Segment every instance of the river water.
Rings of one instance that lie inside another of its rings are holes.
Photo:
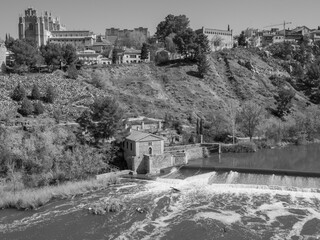
[[[226,173],[193,171],[180,169],[174,169],[171,174],[153,181],[133,180],[124,180],[119,184],[103,191],[69,200],[55,201],[34,211],[0,210],[0,239],[120,239],[240,239],[320,239],[320,178],[314,178],[273,176],[266,176],[233,172]],[[103,215],[92,215],[88,210],[89,205],[97,200],[115,198],[124,205],[120,212],[114,212]],[[138,207],[144,211],[138,212]]]

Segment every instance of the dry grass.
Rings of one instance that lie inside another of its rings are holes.
[[[41,188],[33,189],[26,189],[15,191],[6,191],[7,187],[7,184],[3,184],[0,187],[0,208],[32,209],[35,209],[46,204],[51,200],[56,199],[63,199],[73,197],[79,195],[85,194],[89,192],[103,189],[109,186],[109,185],[118,183],[118,178],[113,176],[103,180],[89,180],[77,182],[70,182],[56,186],[50,186]]]

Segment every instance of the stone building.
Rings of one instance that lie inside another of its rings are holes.
[[[0,73],[5,69],[6,63],[6,54],[7,50],[3,41],[2,43],[0,39]]]
[[[220,50],[226,48],[232,48],[233,46],[233,35],[232,30],[222,30],[207,28],[202,27],[201,29],[196,30],[196,32],[197,34],[202,33],[206,35],[207,36],[211,46],[211,50],[213,51]],[[214,42],[218,43],[219,44],[214,44]],[[220,39],[220,41],[217,41],[217,39]]]
[[[116,40],[124,38],[129,37],[130,33],[140,33],[145,36],[145,40],[146,39],[150,37],[150,33],[148,30],[148,28],[138,27],[140,28],[128,29],[110,28],[106,29],[105,36],[105,38],[113,44],[114,44]]]
[[[90,46],[92,46],[96,40],[96,35],[92,32],[88,30],[82,30],[80,31],[75,30],[71,31],[52,31],[51,34],[50,38],[48,39],[49,43],[55,43],[63,45],[66,44],[71,44],[77,48],[83,50]]]
[[[145,166],[148,163],[144,161],[144,155],[162,155],[164,152],[164,140],[162,137],[154,135],[150,133],[143,132],[131,130],[130,134],[125,139],[122,146],[124,153],[124,158],[127,163],[129,168],[135,171],[139,171],[139,169],[146,169],[149,167]]]
[[[51,35],[51,31],[61,31],[65,30],[65,26],[60,23],[60,19],[56,17],[52,17],[51,14],[46,11],[39,16],[36,9],[30,7],[25,10],[24,16],[22,15],[19,16],[19,22],[18,26],[19,34],[19,40],[25,39],[32,40],[36,42],[38,46],[45,45]]]

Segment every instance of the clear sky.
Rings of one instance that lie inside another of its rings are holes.
[[[189,18],[191,28],[197,29],[203,26],[211,28],[226,29],[229,23],[231,29],[237,34],[248,27],[260,28],[261,29],[266,26],[281,23],[285,20],[293,23],[287,26],[291,28],[298,26],[305,25],[311,28],[317,28],[320,24],[320,0],[90,0],[0,0],[0,38],[4,39],[6,33],[10,33],[14,38],[18,37],[18,17],[27,7],[32,6],[39,11],[51,11],[53,16],[59,16],[62,23],[66,25],[68,30],[90,30],[97,34],[104,34],[106,28],[114,27],[131,29],[139,26],[148,28],[151,34],[155,33],[157,24],[165,18],[169,14],[179,15],[184,14]]]

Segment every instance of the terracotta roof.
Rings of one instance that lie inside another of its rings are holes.
[[[157,136],[153,134],[143,132],[132,130],[131,129],[130,135],[125,138],[132,141],[138,141],[143,139],[149,136],[150,136],[160,139],[158,140],[163,140],[163,138],[159,136]]]

